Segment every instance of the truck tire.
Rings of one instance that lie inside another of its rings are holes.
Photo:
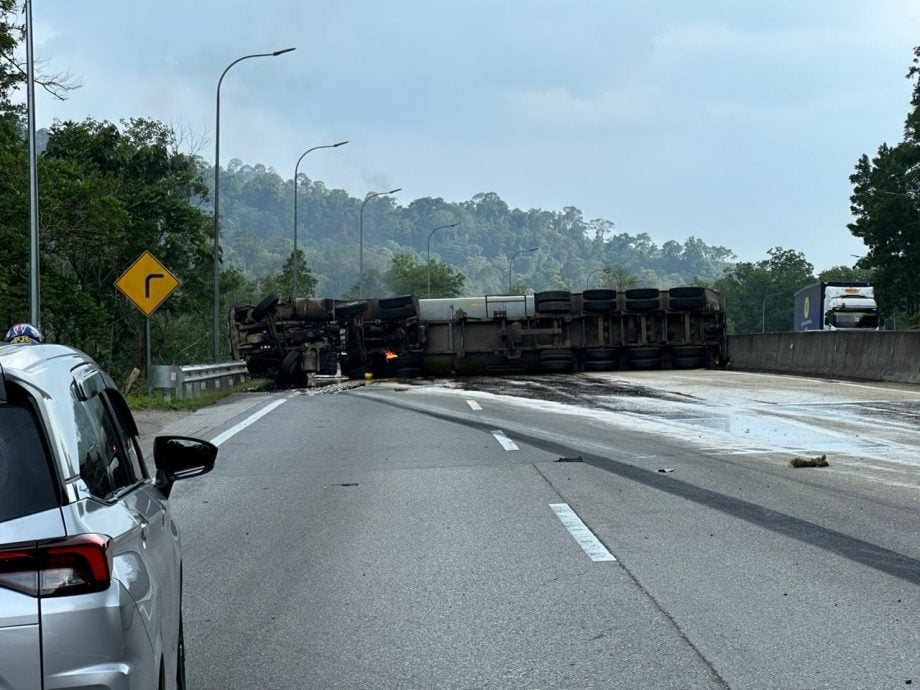
[[[705,296],[700,296],[698,297],[671,297],[669,300],[669,308],[673,310],[687,310],[704,308],[707,303]]]
[[[705,288],[697,286],[687,286],[685,287],[677,287],[671,288],[668,292],[670,298],[686,298],[703,297],[705,300]]]
[[[671,362],[673,369],[687,369],[706,368],[706,359],[703,357],[672,357]]]
[[[299,362],[300,353],[297,351],[290,351],[285,356],[278,369],[279,378],[285,379],[290,377],[294,372]]]
[[[661,364],[661,348],[656,346],[644,346],[634,348],[629,350],[629,362],[630,368],[643,369],[659,368]]]
[[[261,300],[257,306],[252,311],[251,317],[253,321],[262,321],[269,313],[273,311],[279,300],[278,296],[273,294],[269,294]]]
[[[535,304],[535,308],[538,313],[564,313],[571,310],[571,303],[566,301],[543,301]]]
[[[568,312],[571,308],[571,293],[567,291],[555,290],[535,293],[534,298],[534,307],[537,312],[551,313],[560,312]]]
[[[584,301],[616,300],[617,293],[615,289],[591,289],[583,291],[582,295],[583,302]]]
[[[584,350],[584,358],[586,362],[591,361],[597,361],[614,360],[618,359],[619,354],[616,348],[592,348]]]
[[[616,370],[618,367],[618,362],[614,360],[593,360],[584,362],[584,367],[585,371],[607,371]]]
[[[583,301],[582,306],[583,311],[587,313],[607,313],[617,311],[617,304],[615,299],[611,300],[595,300]]]
[[[626,299],[631,300],[659,299],[660,295],[660,291],[653,288],[637,288],[625,290],[625,294]]]
[[[640,312],[646,312],[660,310],[660,302],[658,298],[643,298],[641,299],[627,299],[625,302],[625,307],[627,311]]]
[[[573,362],[570,360],[556,360],[542,361],[541,359],[540,366],[541,371],[548,373],[570,373],[573,369]]]
[[[559,290],[551,290],[534,293],[534,298],[535,302],[546,301],[571,301],[571,294],[569,291]]]
[[[540,370],[548,373],[571,372],[574,367],[574,353],[571,349],[556,348],[539,351],[539,358]]]

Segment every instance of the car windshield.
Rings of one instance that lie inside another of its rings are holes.
[[[0,409],[0,522],[53,508],[57,505],[57,494],[41,433],[31,410],[21,404],[1,404]]]

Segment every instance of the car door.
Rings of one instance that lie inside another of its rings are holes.
[[[140,464],[139,455],[126,451],[126,434],[118,422],[107,397],[105,381],[97,371],[84,375],[75,387],[74,414],[79,433],[80,477],[93,500],[87,501],[80,517],[86,530],[109,535],[116,542],[113,557],[114,574],[124,585],[136,603],[154,650],[159,653],[159,616],[163,574],[168,565],[161,562],[160,549],[151,547],[160,533],[151,529],[149,501],[145,488],[146,474]]]
[[[140,484],[124,498],[128,505],[142,517],[145,542],[145,552],[153,575],[152,583],[159,590],[155,594],[156,616],[166,655],[171,661],[179,632],[181,597],[181,561],[178,529],[169,510],[168,502],[153,484],[143,459],[136,425],[127,403],[116,389],[107,389],[102,394],[113,416],[119,438],[129,465],[141,478]]]

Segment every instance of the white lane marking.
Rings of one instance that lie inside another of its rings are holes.
[[[286,398],[272,402],[242,421],[230,428],[226,430],[210,441],[215,445],[219,446],[239,432],[252,424],[287,401]]]
[[[559,504],[549,504],[550,508],[555,512],[558,518],[592,561],[616,561],[615,557],[609,552],[566,502]]]
[[[519,450],[518,446],[500,430],[496,430],[492,432],[494,437],[503,448],[507,451],[512,451]]]
[[[475,411],[482,410],[482,408],[477,401],[468,399],[466,401],[470,408]]]

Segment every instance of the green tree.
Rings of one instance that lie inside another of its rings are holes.
[[[612,288],[620,292],[633,288],[638,286],[639,281],[637,276],[624,266],[616,264],[603,269],[603,281],[604,287]]]
[[[793,295],[801,288],[814,281],[813,267],[801,253],[776,247],[768,251],[769,258],[755,263],[739,262],[713,285],[724,294],[726,301],[726,314],[730,333],[747,333],[764,331],[786,331],[792,329]]]
[[[298,294],[293,296],[293,267],[295,263],[294,252],[289,256],[280,272],[265,276],[258,282],[263,293],[273,293],[280,296],[309,297],[313,296],[317,284],[317,280],[308,267],[304,252],[298,247],[296,259],[296,264],[298,268]]]
[[[838,266],[832,267],[822,272],[818,276],[818,280],[825,282],[862,282],[873,283],[873,275],[871,270],[857,266],[856,267],[842,266]]]
[[[430,275],[431,297],[456,297],[462,294],[465,276],[441,261],[432,261],[430,267],[419,261],[411,253],[399,253],[393,257],[385,278],[389,290],[394,294],[411,294],[427,298]]]
[[[188,362],[209,358],[210,330],[199,326],[210,322],[213,269],[210,235],[213,227],[210,218],[189,201],[206,195],[196,160],[177,151],[173,130],[154,120],[135,119],[124,122],[120,128],[110,123],[94,121],[56,123],[51,129],[46,150],[40,160],[40,179],[43,328],[49,339],[81,347],[117,375],[144,363],[143,318],[113,287],[114,282],[144,250],[152,252],[179,280],[181,285],[158,310],[155,318],[175,322],[187,317],[197,327],[178,330],[160,329],[161,339],[151,343],[155,358],[172,348],[164,340],[179,339]]]
[[[899,322],[909,327],[920,327],[920,273],[916,270],[920,262],[920,47],[916,47],[907,77],[913,81],[911,109],[906,119],[903,141],[893,147],[883,143],[872,160],[866,155],[861,156],[850,179],[852,183],[851,210],[855,220],[848,227],[852,234],[865,242],[868,252],[859,263],[861,267],[871,270],[876,292],[883,314],[892,315],[896,310],[900,315]]]

